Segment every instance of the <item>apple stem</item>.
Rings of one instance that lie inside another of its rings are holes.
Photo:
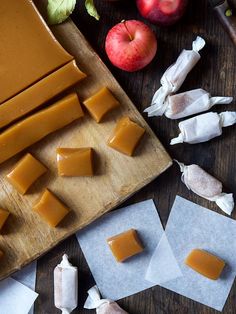
[[[122,20],[122,22],[124,25],[130,39],[131,42],[133,39],[134,39],[130,32],[129,32],[128,28],[126,24],[126,21],[124,20]]]

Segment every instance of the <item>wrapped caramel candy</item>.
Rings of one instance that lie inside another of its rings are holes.
[[[200,57],[199,51],[206,45],[204,39],[198,36],[194,42],[193,40],[192,46],[192,50],[183,50],[179,56],[174,64],[173,64],[166,70],[161,79],[161,86],[156,92],[153,97],[152,101],[151,106],[145,109],[149,116],[153,116],[158,108],[162,107],[164,103],[167,96],[177,92],[183,83],[188,74],[196,64],[199,61]]]
[[[77,306],[78,302],[78,272],[77,267],[72,266],[68,259],[68,255],[64,254],[61,262],[54,270],[54,298],[55,306],[62,311],[62,314],[68,314],[72,312]]]
[[[173,145],[185,142],[190,144],[194,144],[208,141],[213,138],[220,136],[222,133],[222,128],[230,126],[236,123],[236,112],[225,111],[220,114],[213,112],[206,113],[183,121],[179,123],[179,128],[181,132],[180,132],[179,136],[171,140],[170,144]]]
[[[87,309],[96,309],[96,313],[99,314],[128,314],[127,312],[120,308],[120,306],[115,302],[111,300],[107,299],[101,299],[99,291],[96,285],[88,291],[88,295],[89,295],[84,305],[84,308]]]
[[[212,176],[200,167],[198,165],[194,164],[187,166],[175,160],[178,164],[182,173],[181,181],[187,186],[187,188],[191,190],[198,195],[210,201],[214,201],[226,214],[230,215],[234,208],[234,201],[232,193],[228,194],[222,192],[223,188],[222,183],[217,179]]]
[[[178,119],[192,115],[209,110],[212,107],[217,104],[227,104],[232,103],[233,97],[223,97],[219,96],[215,97],[211,97],[209,93],[202,89],[195,89],[193,90],[187,91],[179,94],[171,95],[167,97],[164,103],[156,104],[155,108],[149,116],[160,116],[164,114],[167,118],[172,119]]]

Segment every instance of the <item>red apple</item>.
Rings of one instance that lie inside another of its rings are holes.
[[[142,16],[147,19],[152,23],[166,26],[171,25],[175,23],[181,18],[185,11],[188,1],[189,0],[136,0],[136,3],[139,11]]]
[[[151,29],[147,25],[140,21],[134,20],[129,20],[127,21],[123,21],[115,26],[108,32],[105,43],[105,49],[108,56],[113,65],[123,70],[130,72],[136,71],[141,69],[151,62],[155,55],[157,50],[157,41],[155,35]]]

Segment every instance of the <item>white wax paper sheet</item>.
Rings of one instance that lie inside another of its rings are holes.
[[[184,276],[165,283],[160,285],[166,288],[220,311],[222,310],[226,301],[235,278],[236,270],[236,260],[235,256],[236,248],[236,221],[193,203],[177,196],[171,211],[166,228],[166,235],[182,272]],[[196,272],[183,263],[188,254],[195,248],[203,249],[223,259],[227,264],[220,278],[215,281],[208,279]]]
[[[146,271],[152,256],[160,240],[163,233],[163,228],[155,206],[153,200],[149,200],[144,202],[138,203],[115,211],[104,216],[81,231],[77,233],[77,238],[92,273],[103,298],[114,300],[114,301],[142,291],[155,285],[149,282],[144,279]],[[131,228],[136,229],[145,248],[142,253],[131,258],[123,263],[118,263],[114,258],[106,241],[106,239]]]
[[[30,310],[32,306],[38,295],[38,294],[26,286],[12,278],[8,278],[0,282],[0,313],[3,314],[27,314]]]
[[[164,233],[152,257],[145,276],[145,279],[153,283],[160,285],[164,283],[177,278],[183,276],[183,275],[174,255],[167,238],[165,234],[166,233]]]

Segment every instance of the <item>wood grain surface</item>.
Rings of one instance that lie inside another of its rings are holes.
[[[0,279],[5,277],[41,255],[78,230],[108,211],[116,207],[126,199],[149,183],[171,165],[171,160],[156,136],[127,96],[120,86],[71,20],[53,28],[54,33],[59,41],[75,58],[78,65],[88,76],[76,87],[81,102],[103,86],[107,86],[113,93],[121,105],[118,109],[111,113],[103,123],[98,124],[87,114],[82,118],[59,131],[52,134],[28,149],[36,158],[43,162],[49,170],[32,188],[30,192],[22,196],[6,181],[6,176],[19,158],[19,154],[7,162],[1,165],[0,170],[1,174],[0,181],[1,185],[0,196],[1,206],[12,213],[4,227],[4,234],[0,239],[0,246],[5,253],[5,257],[1,263],[0,274]],[[94,163],[95,173],[94,177],[81,177],[61,178],[57,174],[56,151],[57,147],[93,147],[95,151],[95,159]],[[132,120],[137,122],[145,128],[146,132],[143,139],[133,157],[126,156],[108,147],[107,140],[112,133],[117,122],[123,116],[129,116]],[[51,228],[36,214],[32,211],[32,207],[40,197],[45,188],[49,188],[53,192],[72,210],[57,228]]]
[[[207,89],[214,95],[225,95],[236,96],[235,88],[236,76],[236,51],[230,40],[213,14],[211,9],[206,0],[190,1],[187,13],[183,20],[178,24],[168,29],[163,29],[153,26],[158,38],[158,53],[154,61],[144,70],[131,74],[123,72],[113,67],[109,62],[104,52],[104,44],[105,36],[109,28],[123,19],[142,19],[137,12],[134,1],[125,0],[119,3],[111,3],[100,0],[96,0],[96,5],[102,16],[99,24],[87,15],[83,6],[83,1],[78,1],[76,11],[73,15],[73,20],[95,49],[141,112],[149,104],[154,92],[159,86],[159,80],[166,67],[176,59],[181,49],[190,47],[192,41],[196,35],[201,35],[206,39],[207,44],[202,53],[202,59],[188,77],[182,87],[182,91],[200,87]],[[163,117],[148,119],[148,122],[173,157],[188,164],[197,163],[222,181],[228,191],[236,192],[236,163],[235,159],[236,141],[236,126],[225,129],[223,136],[206,143],[194,145],[183,144],[170,147],[168,141],[178,133],[177,121],[171,121]],[[35,307],[35,314],[60,314],[53,306],[53,285],[52,272],[64,252],[68,252],[73,263],[79,267],[79,308],[72,313],[86,314],[96,312],[83,310],[83,303],[86,297],[86,290],[94,284],[92,276],[75,238],[71,237],[43,257],[38,261],[37,284],[37,290],[40,294]],[[119,302],[130,314],[212,314],[217,312],[179,295],[157,286],[141,293],[124,299]],[[179,169],[174,165],[156,180],[140,191],[127,201],[126,205],[150,198],[154,199],[159,211],[163,224],[166,224],[173,201],[177,194],[217,212],[221,212],[215,205],[193,194],[181,183]],[[234,284],[223,312],[227,314],[235,314],[236,294],[236,284]],[[215,107],[214,111],[236,110],[235,100],[233,104]],[[235,211],[232,218],[236,218]]]

